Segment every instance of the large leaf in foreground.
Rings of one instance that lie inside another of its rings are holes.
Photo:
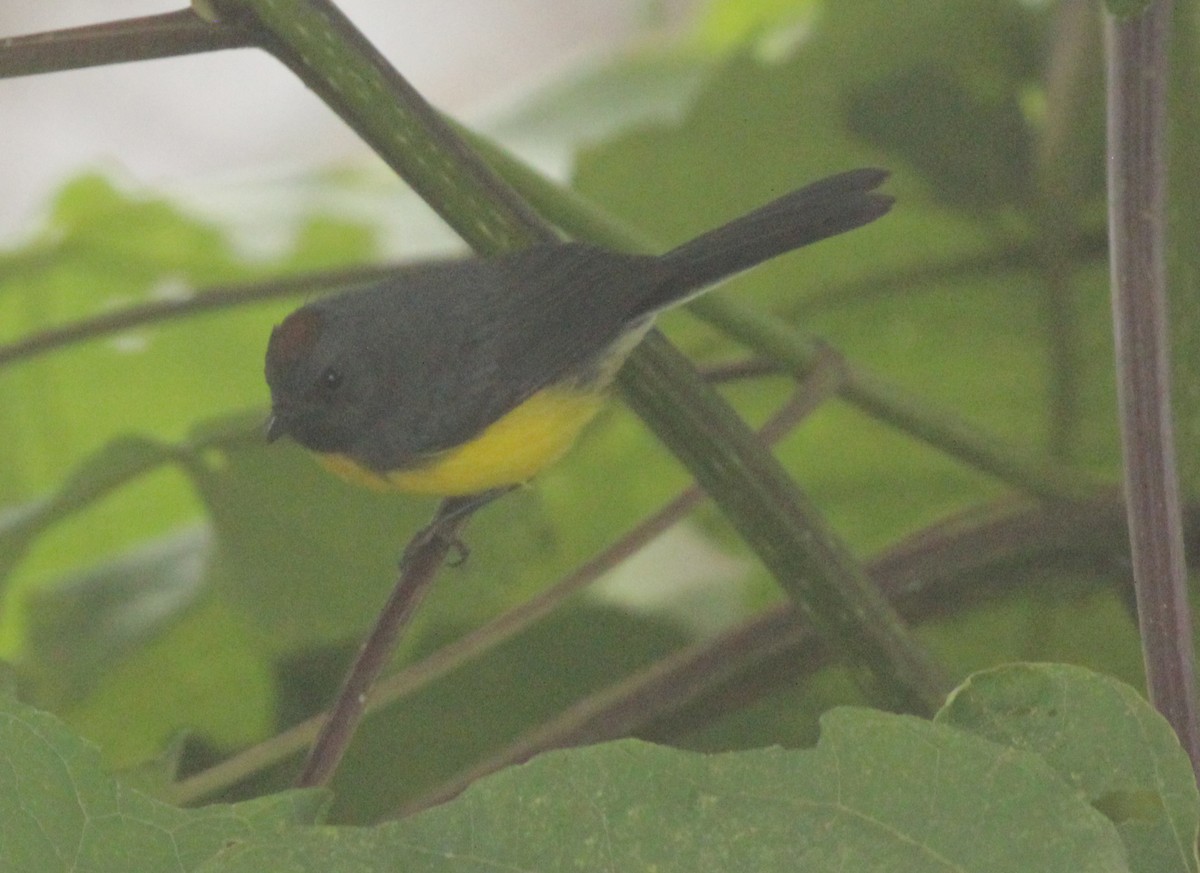
[[[100,772],[95,751],[66,732],[53,718],[9,701],[0,722],[0,841],[19,870],[162,871],[308,871],[535,870],[783,871],[921,871],[1125,871],[1124,849],[1114,826],[1037,756],[942,725],[868,710],[840,709],[827,714],[817,748],[702,755],[629,741],[549,754],[480,782],[453,802],[403,821],[366,829],[293,825],[314,800],[294,794],[246,805],[179,811],[122,786]]]

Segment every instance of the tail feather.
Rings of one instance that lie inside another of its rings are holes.
[[[705,233],[660,256],[658,262],[663,279],[646,311],[652,311],[672,305],[723,279],[792,250],[862,226],[885,214],[893,204],[893,197],[873,191],[890,175],[884,169],[858,169],[829,177],[792,192],[720,227]]]

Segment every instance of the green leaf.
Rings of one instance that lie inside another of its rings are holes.
[[[814,13],[821,4],[812,0],[710,0],[703,10],[696,36],[702,45],[719,49],[742,50],[752,40],[757,39],[761,42],[768,42],[791,29],[800,29],[811,23]]]
[[[1020,105],[1021,94],[1015,82],[998,95],[972,93],[960,79],[947,70],[932,66],[915,66],[862,86],[852,97],[846,120],[851,131],[913,167],[940,200],[952,206],[984,212],[1006,206],[1020,206],[1029,203],[1034,186],[1033,141]],[[946,144],[957,139],[975,143],[972,149],[945,148]]]
[[[672,53],[654,52],[620,58],[595,69],[568,72],[562,80],[550,82],[512,107],[500,118],[492,119],[487,126],[487,135],[516,152],[530,151],[542,160],[548,153],[562,160],[569,159],[581,141],[600,141],[635,126],[679,117],[686,109],[709,71],[710,63]]]
[[[1040,873],[1126,870],[1121,843],[1105,818],[1085,804],[1038,759],[925,721],[864,710],[835,710],[824,717],[821,743],[811,752],[772,750],[704,756],[629,741],[581,750],[551,753],[479,783],[455,801],[401,822],[379,827],[372,835],[362,831],[299,831],[233,846],[221,857],[221,871],[461,871],[497,869],[711,871],[914,871],[1036,871]]]
[[[233,805],[217,805],[185,811],[163,804],[123,785],[101,771],[98,750],[74,736],[54,717],[3,697],[0,701],[0,849],[6,870],[46,873],[81,871],[92,873],[169,873],[195,870],[231,841],[256,832],[271,833],[287,826],[315,821],[326,801],[322,791],[293,792]]]
[[[14,869],[135,873],[173,871],[290,871],[553,870],[766,871],[988,871],[1116,873],[1126,870],[1121,842],[1109,820],[1088,805],[1034,753],[1012,749],[946,726],[868,710],[840,709],[825,715],[820,743],[809,752],[779,750],[701,755],[629,741],[547,754],[478,783],[452,802],[402,821],[371,828],[309,827],[321,804],[319,793],[290,793],[244,804],[179,811],[123,786],[100,771],[96,751],[69,734],[55,719],[9,700],[0,703],[0,838]]]
[[[85,509],[114,489],[126,484],[131,479],[173,459],[175,455],[169,447],[148,439],[127,436],[114,439],[76,465],[51,497],[8,507],[0,517],[0,588],[18,562],[23,558],[31,541],[53,524]]]
[[[936,719],[1017,749],[1038,753],[1068,782],[1110,818],[1128,847],[1131,871],[1149,873],[1197,871],[1197,837],[1200,832],[1200,801],[1191,765],[1169,725],[1134,689],[1113,679],[1075,666],[1056,664],[1025,664],[1001,667],[975,674],[956,691]]]
[[[26,591],[196,519],[199,506],[186,482],[173,469],[154,472],[156,451],[164,461],[195,422],[267,401],[261,372],[266,336],[287,302],[275,306],[231,307],[217,314],[177,319],[90,339],[7,365],[0,383],[0,439],[9,463],[0,466],[0,575],[13,589],[5,592],[0,649],[11,656],[22,641],[20,598]],[[21,340],[123,308],[188,295],[203,285],[361,260],[373,252],[373,233],[345,221],[309,219],[300,234],[305,249],[251,262],[237,251],[225,230],[195,218],[161,196],[124,192],[98,175],[88,174],[66,184],[53,205],[46,230],[23,249],[0,253],[0,341]],[[103,522],[78,522],[50,548],[38,548],[48,529],[59,530],[105,496]],[[47,501],[44,494],[58,490],[57,500]]]
[[[74,728],[102,747],[106,762],[115,767],[129,767],[155,757],[184,730],[219,749],[234,748],[266,738],[275,725],[276,696],[274,666],[254,644],[255,640],[242,617],[211,595],[203,598],[170,628],[109,666],[94,684],[89,695],[65,708],[62,714]]]
[[[199,595],[209,556],[211,540],[208,528],[194,527],[146,544],[113,561],[91,568],[53,587],[33,592],[29,602],[28,660],[38,675],[41,699],[78,700],[122,656],[155,638],[173,623],[193,604]]]
[[[263,650],[276,655],[319,643],[339,642],[361,634],[383,602],[395,576],[397,560],[404,542],[431,514],[430,504],[365,492],[342,483],[319,467],[307,454],[293,446],[263,444],[230,451],[218,471],[197,480],[214,528],[214,559],[209,583],[233,609],[245,616]]]

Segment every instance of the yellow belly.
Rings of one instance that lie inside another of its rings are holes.
[[[467,443],[432,455],[419,466],[382,473],[363,468],[346,455],[330,454],[321,456],[322,463],[331,471],[350,482],[380,490],[393,490],[444,496],[460,496],[525,482],[566,453],[586,424],[598,411],[605,399],[602,391],[590,393],[561,388],[548,388],[539,392],[491,425]]]

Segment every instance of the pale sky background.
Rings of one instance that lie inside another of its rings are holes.
[[[239,50],[0,81],[0,179],[0,244],[16,240],[43,213],[47,196],[70,174],[89,167],[102,167],[131,183],[174,189],[182,187],[238,188],[239,180],[253,180],[367,157],[367,149],[284,68],[260,51]],[[683,17],[699,0],[341,0],[340,7],[419,90],[438,106],[466,120],[489,113],[565,69],[610,55]],[[160,0],[56,0],[0,6],[0,37],[170,11],[184,4]]]

